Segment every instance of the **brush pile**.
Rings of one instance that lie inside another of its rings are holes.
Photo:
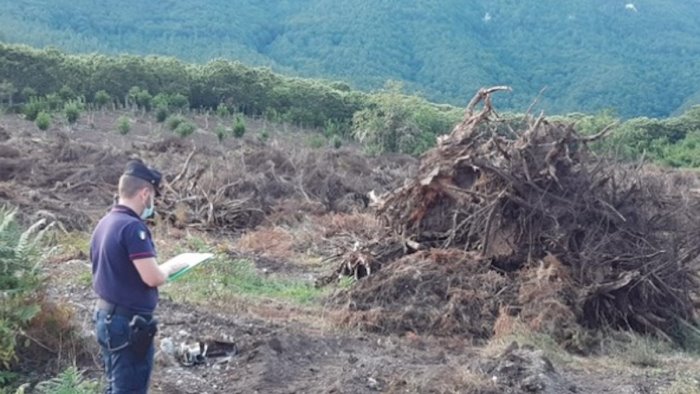
[[[450,134],[440,138],[436,147],[423,155],[418,174],[401,187],[381,196],[376,205],[378,215],[392,231],[386,236],[401,239],[411,250],[456,249],[479,254],[470,261],[460,258],[462,268],[446,271],[436,253],[420,254],[414,260],[421,263],[420,273],[408,272],[407,262],[383,262],[385,272],[366,278],[375,284],[360,284],[339,298],[362,315],[363,326],[385,331],[394,329],[400,320],[402,329],[416,328],[428,334],[454,334],[453,326],[443,321],[437,330],[418,323],[426,318],[420,313],[395,313],[396,309],[415,310],[414,298],[430,297],[430,305],[418,304],[418,308],[460,308],[454,324],[484,317],[484,308],[455,301],[455,294],[470,292],[470,297],[498,304],[487,307],[488,322],[494,322],[493,310],[520,318],[536,330],[547,331],[563,342],[571,341],[579,328],[598,329],[611,326],[678,340],[679,326],[694,321],[699,284],[697,275],[700,267],[700,212],[697,198],[693,198],[682,176],[670,177],[644,167],[620,164],[592,153],[587,144],[605,137],[609,129],[590,136],[579,135],[573,125],[530,116],[516,127],[499,120],[492,107],[491,94],[507,87],[481,89],[467,107],[465,117]],[[408,278],[423,278],[428,270],[445,271],[442,279],[415,283]],[[474,333],[475,340],[489,337],[488,330],[473,330],[470,322],[464,330]],[[386,296],[372,298],[364,292],[379,291]],[[381,255],[381,245],[367,252],[371,255]],[[424,268],[426,259],[433,260],[435,268]],[[392,293],[391,287],[404,290]]]

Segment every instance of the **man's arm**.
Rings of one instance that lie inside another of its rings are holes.
[[[184,262],[177,264],[170,264],[166,263],[159,265],[154,257],[148,257],[150,258],[135,259],[133,262],[140,276],[144,283],[151,287],[157,287],[165,283],[168,277],[188,265]]]

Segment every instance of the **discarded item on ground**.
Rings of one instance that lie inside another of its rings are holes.
[[[577,387],[558,373],[550,360],[544,355],[543,351],[527,345],[520,346],[517,342],[513,342],[498,356],[484,363],[483,371],[492,377],[492,381],[506,392],[515,392],[547,394],[555,394],[578,393]]]
[[[175,358],[182,366],[192,366],[205,364],[209,365],[229,362],[232,358],[238,354],[238,349],[235,343],[231,342],[216,340],[212,340],[192,342],[185,341],[176,346],[172,338],[163,338],[160,342],[160,349],[169,356]]]

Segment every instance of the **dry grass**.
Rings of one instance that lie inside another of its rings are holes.
[[[543,351],[545,355],[557,364],[567,364],[573,362],[574,357],[570,354],[561,346],[557,342],[553,337],[547,334],[535,331],[527,324],[518,318],[510,316],[505,313],[501,313],[494,325],[494,335],[481,350],[482,356],[491,358],[500,355],[511,343],[516,342],[520,345],[530,345]]]
[[[32,320],[30,325],[22,334],[25,340],[25,346],[18,349],[18,355],[28,369],[41,368],[48,372],[57,373],[68,366],[73,365],[77,362],[98,365],[94,357],[97,353],[97,344],[85,338],[76,324],[75,312],[71,307],[44,300],[41,305],[41,309],[38,315]]]
[[[239,251],[246,253],[250,253],[274,259],[283,260],[291,260],[296,253],[295,246],[297,243],[293,234],[287,229],[280,227],[265,227],[247,233],[237,240],[234,246]]]
[[[602,348],[606,356],[614,360],[619,361],[626,365],[642,368],[658,368],[663,367],[667,364],[667,360],[675,351],[672,345],[662,340],[647,336],[643,336],[632,333],[622,333],[606,339],[602,344]]]
[[[461,366],[447,366],[443,368],[435,368],[418,373],[407,373],[400,377],[391,381],[385,391],[387,393],[427,393],[454,394],[458,393],[463,394],[494,394],[501,393],[502,389],[494,382],[485,375],[472,372]]]
[[[317,260],[322,256],[329,257],[333,256],[352,246],[356,240],[361,242],[378,238],[380,233],[381,225],[375,217],[366,213],[333,213],[322,215],[316,215],[305,218],[288,225],[277,225],[263,227],[247,232],[235,242],[234,247],[236,251],[277,260],[303,264]]]
[[[694,378],[687,376],[677,378],[670,386],[661,391],[660,394],[700,394],[700,381],[698,378]]]
[[[49,264],[62,263],[71,260],[88,260],[89,248],[90,234],[86,232],[74,231],[72,232],[56,232],[52,234],[53,239],[49,240],[51,244],[56,246],[46,258],[46,263]]]
[[[349,235],[366,239],[373,239],[380,235],[382,227],[377,217],[368,213],[352,213],[348,214],[340,213],[335,214],[330,214],[318,217],[313,219],[314,225],[318,227],[322,233],[324,237],[331,237]]]

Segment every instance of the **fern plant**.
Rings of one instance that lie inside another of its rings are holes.
[[[89,380],[84,377],[83,373],[74,366],[65,370],[57,376],[49,380],[39,383],[35,388],[35,392],[42,394],[87,394],[98,393],[100,390],[100,386],[97,381]]]
[[[16,339],[31,320],[40,310],[37,292],[41,282],[39,271],[39,246],[43,237],[51,226],[46,226],[45,220],[40,220],[25,231],[21,230],[15,219],[16,212],[0,207],[0,366],[8,369],[15,358]]]

